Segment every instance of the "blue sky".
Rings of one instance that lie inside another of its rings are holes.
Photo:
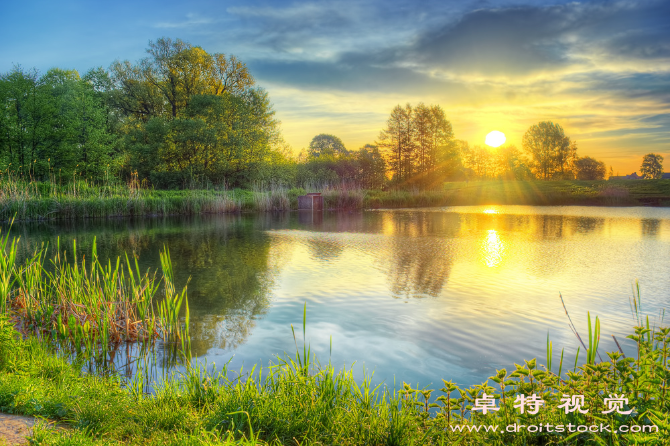
[[[501,130],[520,148],[522,135],[529,126],[543,120],[557,121],[578,144],[580,155],[596,156],[622,173],[639,169],[642,156],[651,151],[670,156],[670,1],[547,2],[477,1],[358,1],[298,2],[218,1],[17,2],[2,0],[0,19],[0,72],[7,72],[15,64],[44,71],[52,67],[73,68],[83,72],[98,66],[108,67],[115,59],[135,61],[145,56],[148,41],[163,37],[179,38],[212,52],[232,53],[248,65],[258,84],[268,90],[287,141],[296,151],[307,146],[312,137],[322,132],[338,135],[351,150],[375,141],[394,105],[408,103],[440,104],[453,124],[456,137],[480,145],[490,130]]]

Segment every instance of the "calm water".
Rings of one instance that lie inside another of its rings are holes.
[[[246,369],[295,349],[290,325],[301,333],[303,304],[307,303],[307,340],[320,360],[353,367],[357,376],[374,371],[374,382],[406,381],[423,386],[440,386],[442,377],[464,385],[481,383],[497,370],[534,357],[545,363],[547,332],[554,344],[555,357],[565,346],[567,362],[573,364],[578,342],[570,330],[558,293],[563,295],[572,319],[583,336],[587,336],[587,311],[602,318],[602,352],[615,349],[611,334],[632,354],[632,345],[625,337],[634,325],[629,302],[633,281],[640,281],[644,313],[657,317],[670,300],[670,209],[648,208],[541,207],[493,206],[327,213],[320,218],[304,213],[253,215],[230,215],[132,220],[93,220],[75,223],[34,223],[15,226],[13,233],[20,235],[27,251],[44,242],[69,246],[73,237],[84,253],[96,236],[100,257],[114,257],[128,250],[138,254],[142,268],[159,268],[158,252],[165,245],[169,246],[179,286],[190,277],[189,298],[194,359]]]

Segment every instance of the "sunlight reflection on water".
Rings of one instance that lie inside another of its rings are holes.
[[[95,235],[101,258],[131,251],[139,255],[141,268],[159,267],[158,252],[165,243],[170,247],[177,280],[183,284],[190,275],[189,296],[194,355],[221,364],[231,359],[232,369],[249,368],[258,361],[265,364],[277,354],[295,351],[290,325],[301,328],[303,304],[307,302],[307,340],[323,363],[329,360],[331,335],[333,344],[332,363],[349,366],[356,361],[356,373],[375,370],[375,380],[439,385],[442,377],[466,385],[483,382],[497,369],[535,357],[544,362],[547,330],[557,351],[566,347],[566,357],[573,361],[578,342],[570,331],[558,294],[562,293],[577,329],[585,330],[587,310],[602,320],[602,349],[614,349],[610,334],[615,334],[626,350],[633,347],[625,338],[633,324],[629,306],[632,282],[639,278],[644,312],[653,316],[668,304],[670,273],[670,209],[654,208],[473,206],[325,214],[322,218],[307,218],[296,213],[98,221],[77,223],[34,223],[15,227],[13,231],[22,235],[27,253],[44,240],[55,246],[56,235],[66,247],[75,236],[78,248],[85,252]]]

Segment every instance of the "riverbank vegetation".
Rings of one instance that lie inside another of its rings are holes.
[[[0,220],[7,221],[13,218],[20,220],[100,218],[107,217],[183,215],[256,211],[260,212],[297,210],[297,197],[308,192],[322,192],[326,209],[368,209],[468,205],[588,205],[621,206],[670,206],[670,180],[570,181],[509,181],[499,180],[487,181],[451,182],[436,190],[382,190],[354,188],[345,186],[294,188],[273,187],[266,190],[218,189],[173,190],[168,191],[145,188],[135,179],[127,184],[97,185],[81,180],[62,186],[51,183],[33,182],[5,177],[0,183]]]
[[[70,427],[63,430],[48,429],[44,423],[35,430],[33,439],[36,444],[150,444],[403,445],[496,445],[601,444],[605,445],[662,444],[670,433],[668,367],[670,328],[656,328],[643,320],[630,337],[637,345],[637,355],[627,357],[620,351],[608,353],[603,362],[597,352],[598,324],[589,333],[589,347],[573,362],[561,353],[560,364],[542,366],[534,359],[497,371],[488,381],[465,389],[446,379],[439,389],[413,388],[407,384],[373,385],[371,376],[358,381],[349,370],[336,370],[331,364],[318,365],[307,348],[277,359],[274,365],[238,374],[226,369],[208,370],[197,364],[154,384],[152,394],[145,394],[138,374],[135,379],[87,374],[38,337],[21,338],[5,315],[0,315],[0,408],[1,412],[38,416]]]
[[[14,237],[11,242],[8,230],[0,239],[0,314],[9,318],[24,336],[35,336],[57,347],[60,352],[66,352],[80,363],[85,362],[91,367],[106,369],[108,364],[112,363],[121,345],[133,345],[145,355],[158,339],[177,356],[189,351],[189,313],[185,287],[180,293],[174,287],[171,260],[167,249],[160,253],[162,280],[158,283],[155,273],[141,272],[136,259],[131,261],[128,257],[104,264],[99,261],[94,240],[88,261],[85,255],[78,260],[75,240],[69,255],[60,245],[55,247],[55,255],[47,262],[49,247],[42,246],[34,251],[30,257],[22,261],[17,258],[19,239]],[[159,290],[161,295],[159,299],[154,298]]]

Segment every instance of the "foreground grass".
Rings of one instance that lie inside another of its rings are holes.
[[[37,427],[33,440],[37,444],[54,445],[125,444],[420,445],[547,445],[551,444],[600,445],[665,444],[670,435],[670,394],[668,361],[670,329],[655,330],[639,325],[631,337],[638,342],[639,357],[625,359],[620,352],[610,353],[607,362],[596,362],[597,331],[590,337],[587,363],[568,372],[556,374],[528,360],[511,373],[501,369],[492,377],[497,389],[486,383],[463,390],[447,380],[439,391],[412,388],[405,384],[399,392],[383,387],[372,387],[368,378],[358,383],[349,371],[335,371],[331,365],[321,367],[309,362],[309,350],[278,360],[275,365],[240,376],[224,370],[207,374],[199,367],[190,368],[184,374],[155,385],[153,395],[143,394],[136,383],[121,382],[119,378],[88,375],[52,351],[46,342],[33,338],[22,340],[6,317],[0,316],[0,412],[40,416],[70,425],[71,429],[58,431]],[[584,395],[587,414],[576,411],[569,413],[558,407],[560,399],[567,395]],[[529,406],[523,414],[514,406],[520,394],[535,395],[546,402],[534,416]],[[484,393],[495,398],[499,411],[484,413],[472,409]],[[631,414],[602,413],[608,406],[606,398],[623,394],[628,400],[620,409]],[[567,426],[609,426],[610,432],[570,432]],[[542,431],[507,432],[506,426],[545,426]],[[638,428],[640,433],[616,433],[623,426]],[[477,426],[498,426],[495,430],[469,431]],[[564,425],[565,432],[555,432],[558,425]],[[547,433],[549,424],[555,428]]]
[[[106,186],[94,186],[82,181],[66,186],[57,186],[51,183],[40,183],[6,179],[0,180],[0,220],[8,220],[15,216],[19,220],[44,219],[73,219],[98,217],[193,214],[250,211],[284,211],[297,209],[297,197],[306,193],[305,189],[291,189],[277,188],[266,191],[233,190],[227,191],[204,190],[160,191],[140,188],[137,184]],[[345,209],[500,204],[531,205],[605,205],[612,206],[657,205],[670,206],[670,180],[621,180],[616,181],[491,181],[446,183],[442,189],[427,191],[383,191],[343,188],[320,189],[324,196],[324,204],[327,209]]]

